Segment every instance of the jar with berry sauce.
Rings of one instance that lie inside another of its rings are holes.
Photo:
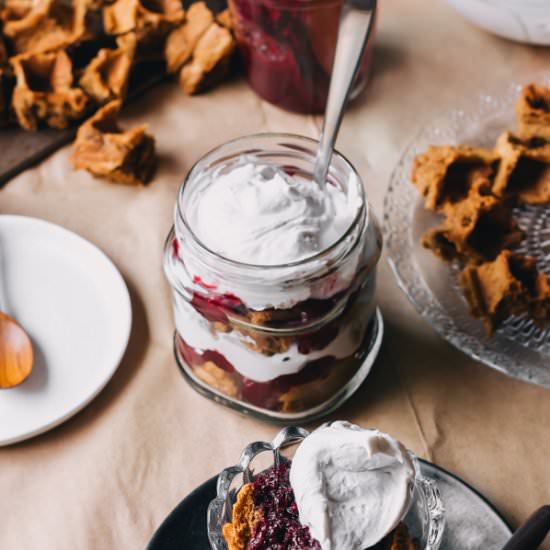
[[[175,321],[174,352],[178,364],[187,381],[202,394],[231,408],[266,419],[283,421],[308,420],[325,415],[343,403],[359,386],[368,374],[379,349],[383,333],[382,319],[375,302],[376,267],[381,253],[381,235],[374,215],[366,199],[361,179],[349,162],[337,152],[333,156],[327,184],[357,195],[358,206],[350,224],[334,243],[306,258],[284,264],[264,265],[236,261],[213,250],[197,237],[195,199],[207,190],[212,181],[240,159],[253,158],[258,162],[283,168],[286,174],[311,180],[318,142],[305,137],[281,134],[260,134],[231,141],[208,153],[189,172],[178,194],[174,225],[167,239],[164,254],[164,270],[171,286]],[[209,222],[207,211],[201,222]]]
[[[248,81],[258,95],[271,103],[288,110],[304,113],[323,113],[327,99],[330,78],[335,51],[342,0],[228,0],[241,55]],[[352,93],[352,98],[358,95],[366,85],[373,53],[374,32],[372,32],[364,54],[355,86]]]

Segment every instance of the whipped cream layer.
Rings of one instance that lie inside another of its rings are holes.
[[[322,550],[363,550],[382,540],[403,518],[410,507],[416,472],[412,457],[402,444],[390,436],[377,430],[367,430],[346,422],[335,422],[321,426],[305,438],[296,451],[290,470],[290,482],[295,494],[301,522],[310,528],[312,536],[319,541]]]
[[[291,176],[278,166],[267,164],[254,156],[243,156],[236,161],[211,174],[205,176],[206,180],[191,195],[185,207],[185,215],[196,236],[210,250],[230,260],[253,265],[274,266],[295,262],[309,258],[330,247],[344,235],[356,217],[362,203],[355,182],[349,182],[347,193],[329,182],[323,190],[315,182],[296,176]]]
[[[324,357],[331,356],[337,359],[345,358],[356,352],[361,346],[371,314],[367,306],[362,310],[364,314],[355,316],[339,328],[338,336],[320,350],[314,350],[307,354],[300,353],[297,344],[293,343],[285,352],[270,355],[265,355],[247,347],[246,342],[254,344],[253,339],[235,331],[227,332],[219,332],[211,328],[211,324],[188,303],[178,296],[175,302],[175,312],[176,328],[186,343],[200,353],[207,350],[216,351],[224,356],[240,375],[256,382],[268,382],[280,376],[298,373],[309,362]]]
[[[180,206],[188,226],[203,245],[224,257],[257,266],[266,263],[263,268],[242,269],[229,266],[214,257],[202,254],[183,233],[179,233],[176,219],[176,236],[179,242],[179,259],[170,259],[169,271],[175,281],[183,281],[187,289],[204,295],[204,284],[216,294],[229,293],[237,297],[250,309],[259,311],[272,308],[287,309],[310,298],[319,299],[328,298],[345,290],[350,286],[358,271],[366,265],[375,265],[380,253],[379,233],[375,221],[369,227],[360,246],[353,247],[357,234],[349,235],[341,244],[350,252],[341,260],[341,247],[326,255],[311,257],[340,239],[352,224],[363,203],[358,176],[351,172],[341,189],[329,183],[324,192],[312,181],[290,176],[280,168],[270,165],[251,155],[245,155],[214,170],[200,173],[193,177],[192,190],[181,199]],[[367,224],[372,216],[365,204]]]

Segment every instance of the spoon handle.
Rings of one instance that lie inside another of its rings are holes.
[[[542,543],[550,529],[550,505],[545,505],[540,508],[531,515],[514,533],[511,538],[504,546],[502,550],[535,550]]]
[[[370,33],[374,19],[377,0],[344,0],[340,19],[338,36],[329,91],[322,132],[314,169],[314,179],[323,188],[325,184],[329,166],[336,138],[350,93],[353,86]]]

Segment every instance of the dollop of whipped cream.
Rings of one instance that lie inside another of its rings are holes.
[[[291,465],[290,480],[296,499],[301,523],[309,527],[312,536],[319,541],[322,550],[363,550],[382,540],[405,516],[410,506],[415,477],[415,467],[412,457],[402,444],[390,436],[377,430],[363,429],[347,422],[334,422],[322,426],[306,437],[297,449]]]
[[[350,181],[346,192],[335,185],[328,183],[323,190],[312,180],[290,175],[278,166],[267,164],[256,157],[247,155],[215,172],[192,196],[185,210],[188,221],[199,240],[211,250],[231,260],[254,265],[280,265],[305,259],[331,246],[346,232],[355,218],[361,203],[355,182]]]

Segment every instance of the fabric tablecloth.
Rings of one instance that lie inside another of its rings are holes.
[[[129,347],[116,374],[103,392],[82,412],[58,428],[29,441],[0,449],[0,550],[82,550],[143,548],[160,522],[189,491],[236,460],[242,448],[251,440],[271,438],[279,428],[232,412],[204,398],[188,387],[175,365],[171,344],[174,326],[168,286],[160,266],[163,243],[171,225],[177,189],[190,166],[208,150],[232,137],[264,131],[281,131],[318,136],[321,119],[286,113],[258,99],[242,80],[237,79],[199,97],[186,97],[173,82],[161,85],[125,111],[124,124],[147,122],[157,141],[160,163],[155,180],[147,187],[125,187],[104,182],[69,167],[69,146],[12,180],[0,192],[0,212],[34,216],[53,221],[89,239],[109,255],[123,274],[131,293],[134,319]],[[550,392],[504,376],[473,361],[442,340],[407,302],[384,259],[380,265],[378,298],[387,326],[381,355],[363,387],[333,417],[377,427],[393,434],[417,453],[459,475],[486,495],[515,526],[536,507],[550,500]],[[465,96],[550,67],[550,49],[530,47],[496,38],[468,24],[440,0],[383,0],[374,67],[367,92],[349,108],[337,146],[355,164],[363,178],[374,209],[381,217],[383,198],[392,169],[405,145],[421,126]]]

